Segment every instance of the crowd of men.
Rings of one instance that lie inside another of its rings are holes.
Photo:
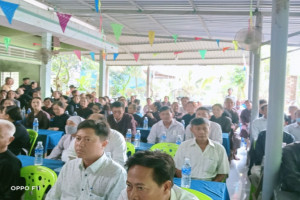
[[[40,129],[59,130],[65,132],[58,144],[46,158],[53,159],[58,159],[66,162],[61,171],[56,183],[48,193],[46,199],[110,199],[178,199],[196,199],[196,197],[173,184],[173,177],[182,177],[181,168],[185,159],[189,157],[192,169],[192,178],[204,180],[221,182],[225,180],[229,173],[229,162],[233,159],[238,160],[237,151],[241,143],[242,136],[250,149],[250,163],[249,172],[253,165],[261,164],[263,159],[267,122],[267,103],[264,99],[260,101],[260,117],[252,122],[252,131],[249,133],[252,106],[250,100],[241,102],[234,97],[230,87],[223,103],[206,106],[190,101],[189,97],[182,97],[179,102],[170,103],[167,96],[161,101],[153,102],[151,98],[146,98],[146,105],[142,107],[140,100],[132,95],[128,101],[123,95],[113,102],[109,97],[97,97],[95,91],[89,94],[81,93],[71,84],[69,94],[64,95],[59,91],[52,91],[52,96],[42,100],[40,94],[40,88],[28,78],[23,79],[24,83],[15,91],[11,90],[13,79],[8,77],[0,93],[0,195],[8,199],[19,199],[21,194],[10,189],[12,185],[24,184],[19,177],[21,164],[16,155],[28,153],[31,146],[26,128],[33,128],[33,119],[38,118]],[[126,153],[126,144],[125,139],[127,131],[131,129],[133,141],[135,136],[137,127],[143,127],[145,122],[151,129],[146,142],[153,144],[161,142],[164,135],[164,142],[176,143],[179,137],[181,142],[174,158],[163,153],[146,151],[138,152],[128,159]],[[285,124],[283,142],[287,144],[300,145],[296,141],[300,141],[300,110],[294,106],[290,106],[290,115],[285,117]],[[229,133],[231,152],[229,158],[222,143],[222,133]],[[7,174],[12,174],[11,179],[6,179]],[[256,141],[255,148],[250,144]]]

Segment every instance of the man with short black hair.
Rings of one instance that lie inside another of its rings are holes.
[[[30,78],[26,77],[27,78],[23,78],[23,84],[19,86],[19,88],[23,88],[24,94],[28,94],[29,90],[30,92],[31,87],[30,82]]]
[[[210,181],[214,181],[219,182],[223,181],[227,174],[229,174],[229,164],[227,155],[225,150],[223,146],[217,142],[213,141],[208,138],[209,130],[209,125],[207,119],[200,118],[196,118],[191,121],[191,130],[195,138],[188,140],[184,142],[179,146],[174,158],[175,163],[176,167],[176,176],[181,177],[181,170],[180,170],[184,163],[185,158],[190,158],[191,168],[193,169],[191,174],[192,178]]]
[[[267,116],[268,108],[268,104],[263,104],[260,108],[261,112],[263,116],[257,119],[253,120],[252,125],[252,132],[250,133],[250,137],[251,141],[256,141],[258,136],[260,132],[266,130],[267,126]]]
[[[286,131],[295,137],[295,141],[300,141],[300,110],[297,110],[295,113],[295,118],[296,122],[284,127],[284,131]]]
[[[123,190],[118,200],[181,200],[197,200],[197,197],[173,184],[173,178],[175,171],[175,167],[174,162],[171,156],[165,153],[158,151],[142,151],[136,153],[131,157],[127,160],[126,167],[128,167],[127,185],[127,189]]]
[[[176,143],[176,138],[177,140],[178,135],[180,135],[183,142],[184,136],[184,129],[183,125],[174,119],[171,111],[170,107],[164,106],[162,107],[161,107],[159,111],[160,121],[153,125],[148,136],[147,141],[149,143],[154,144],[160,142],[163,133],[167,134],[166,135],[166,142],[172,143]]]
[[[185,125],[184,129],[185,128],[189,125],[191,120],[195,118],[195,109],[196,109],[195,105],[193,101],[189,101],[188,103],[187,101],[186,110],[187,113],[182,117],[182,121],[183,119],[185,123]]]
[[[136,132],[136,124],[134,119],[132,115],[125,113],[125,108],[123,103],[119,101],[112,103],[111,106],[112,114],[107,117],[107,121],[112,129],[114,129],[118,131],[125,137],[128,130],[129,129],[131,129],[132,133],[132,137],[133,139]]]
[[[108,143],[107,139],[108,139],[110,132],[109,126],[104,121],[96,122],[92,120],[85,120],[79,124],[76,135],[75,150],[79,158],[67,162],[63,167],[55,184],[48,193],[46,199],[50,200],[54,200],[58,199],[62,200],[69,199],[103,199],[110,200],[117,199],[120,193],[126,186],[125,182],[126,176],[126,171],[117,163],[105,155],[104,150]]]

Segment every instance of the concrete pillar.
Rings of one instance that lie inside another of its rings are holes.
[[[50,61],[46,64],[42,63],[40,67],[40,79],[41,95],[42,99],[46,98],[51,96],[51,61],[49,60]],[[47,50],[51,51],[52,45],[52,33],[49,33],[47,32],[42,34],[42,48],[46,48]]]
[[[269,91],[268,117],[267,126],[265,153],[264,172],[263,182],[262,199],[266,200],[270,200],[273,195],[273,192],[278,183],[278,175],[281,163],[282,151],[283,125],[284,99],[286,72],[287,41],[288,37],[288,29],[289,7],[289,0],[272,0],[272,15],[271,38],[271,51],[270,68]]]
[[[147,66],[147,81],[146,85],[147,83],[146,88],[146,96],[147,98],[150,97],[150,81],[151,75],[150,77],[151,72],[150,69],[151,71],[150,66]]]
[[[106,81],[106,61],[104,57],[103,58],[103,53],[105,52],[101,51],[100,50],[99,63],[99,96],[106,96],[106,87],[105,89]]]
[[[253,58],[253,54],[254,53],[250,52],[249,57],[249,64],[248,79],[248,94],[247,99],[251,100],[252,102],[253,92],[253,75],[254,67]]]

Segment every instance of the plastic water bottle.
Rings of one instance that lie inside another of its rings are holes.
[[[75,111],[73,114],[73,116],[77,116],[77,112]]]
[[[143,129],[148,129],[148,118],[146,116],[144,119],[143,125]]]
[[[66,109],[65,114],[69,115],[69,113]]]
[[[137,132],[135,136],[135,142],[134,143],[135,147],[140,147],[140,143],[141,135],[140,130],[137,130]]]
[[[176,144],[179,145],[182,143],[182,138],[180,134],[178,134],[176,140]]]
[[[127,133],[126,134],[126,142],[132,143],[131,142],[132,134],[131,129],[128,129]]]
[[[33,130],[38,133],[39,129],[39,123],[38,118],[34,118],[33,125]]]
[[[22,118],[24,121],[25,117],[26,111],[24,106],[21,111]]]
[[[184,128],[185,128],[185,121],[183,120],[181,120],[181,122]]]
[[[190,188],[191,182],[191,167],[189,158],[185,158],[185,162],[183,166],[182,167],[182,171],[181,169],[182,174],[181,183],[181,187]]]
[[[160,139],[160,143],[162,143],[166,142],[167,136],[166,137],[166,132],[163,132]]]
[[[29,107],[27,110],[27,114],[30,114],[31,113],[31,109]]]
[[[35,149],[35,156],[34,165],[42,165],[43,163],[43,154],[44,148],[42,144],[42,141],[38,141],[38,144]]]

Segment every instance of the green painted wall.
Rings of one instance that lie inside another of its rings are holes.
[[[40,72],[40,66],[35,64],[31,64],[18,62],[14,61],[0,60],[0,72],[19,72],[19,81],[20,85],[24,82],[21,80],[25,77],[29,77],[30,79],[38,82],[39,84]]]

